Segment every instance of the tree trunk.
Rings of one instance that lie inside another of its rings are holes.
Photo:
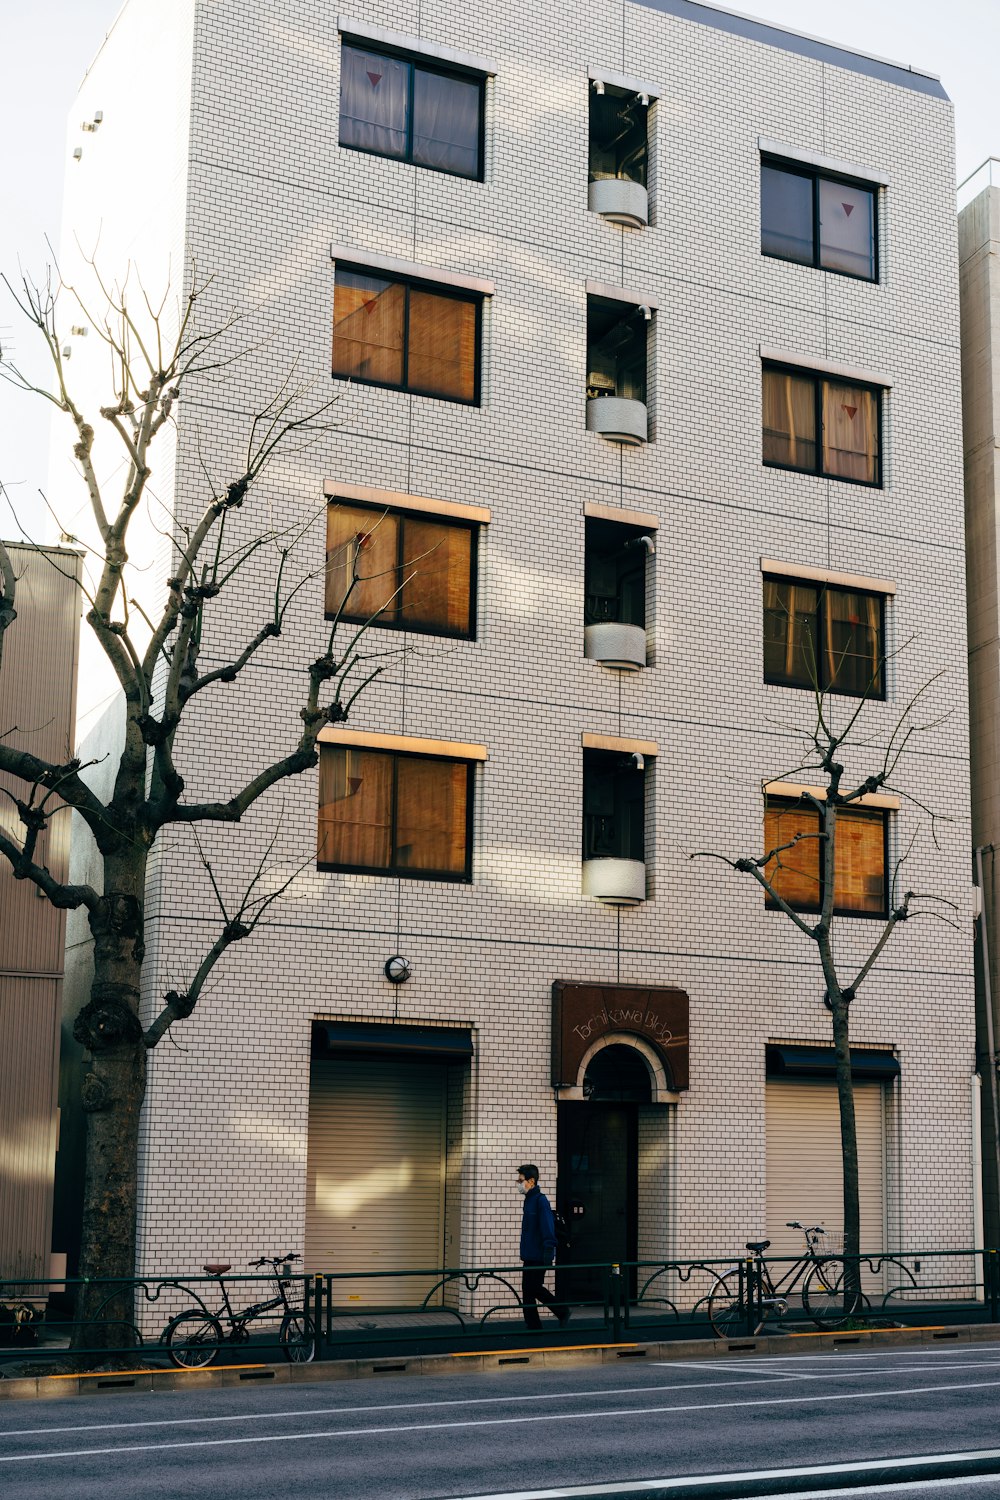
[[[133,847],[123,859],[107,859],[108,890],[90,916],[95,967],[90,1000],[77,1017],[73,1033],[90,1053],[90,1064],[81,1087],[87,1129],[80,1276],[96,1283],[83,1289],[77,1305],[73,1350],[130,1348],[135,1341],[132,1289],[120,1285],[134,1277],[139,1123],[146,1085],[146,1053],[138,1011],[143,950],[143,893],[146,859],[145,849]]]
[[[857,1136],[849,1042],[849,1006],[838,990],[830,994],[836,1062],[836,1073],[840,1116],[843,1180],[844,1250],[847,1288],[856,1293],[860,1286],[860,1204]]]

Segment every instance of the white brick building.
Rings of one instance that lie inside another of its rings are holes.
[[[294,360],[319,393],[341,390],[337,430],[274,470],[267,497],[276,515],[303,520],[330,498],[335,543],[383,516],[371,547],[436,560],[405,606],[424,628],[375,628],[380,648],[403,647],[323,754],[324,763],[208,842],[230,890],[250,875],[277,822],[287,867],[322,849],[266,931],[235,949],[192,1019],[152,1055],[142,1173],[141,1258],[150,1270],[296,1247],[316,1270],[516,1260],[515,1166],[538,1160],[543,1188],[583,1207],[578,1256],[601,1261],[727,1251],[757,1233],[790,1247],[784,1220],[840,1216],[829,1021],[813,949],[749,882],[694,852],[759,853],[764,846],[762,783],[797,765],[793,726],[811,722],[803,637],[815,628],[822,673],[840,672],[834,712],[853,712],[867,664],[889,652],[881,695],[862,707],[863,731],[882,746],[912,694],[937,672],[927,720],[899,781],[940,817],[937,848],[915,803],[866,810],[838,937],[844,964],[870,950],[891,869],[916,833],[905,884],[954,901],[960,927],[915,920],[899,931],[853,1007],[853,1038],[873,1071],[858,1084],[864,1125],[864,1247],[972,1243],[976,1222],[961,423],[951,105],[935,79],[683,0],[473,7],[352,0],[343,16],[310,0],[186,0],[168,8],[129,0],[85,81],[72,118],[67,220],[88,248],[101,222],[100,257],[133,257],[148,284],[194,255],[220,309],[250,308],[239,337],[260,349],[227,382],[181,410],[170,472],[156,475],[157,494],[184,515],[203,499],[200,456],[219,474],[234,462],[245,416],[277,388]],[[320,576],[245,692],[205,707],[182,752],[191,797],[234,790],[261,757],[294,745],[303,674],[324,634]],[[218,920],[180,831],[162,840],[151,883],[144,987],[152,1005],[214,940]],[[261,623],[250,593],[206,651],[229,652]],[[382,966],[398,953],[413,972],[393,985]],[[73,344],[77,370],[94,358],[93,341]],[[148,100],[153,50],[162,84]]]

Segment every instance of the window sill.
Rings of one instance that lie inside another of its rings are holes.
[[[603,179],[590,182],[588,190],[588,207],[590,211],[598,214],[608,222],[632,228],[642,228],[648,224],[648,191],[642,184],[622,179]]]
[[[646,898],[646,870],[644,862],[620,858],[596,858],[583,861],[582,874],[582,893],[613,907],[633,906],[643,903]]]
[[[648,443],[648,414],[646,404],[634,399],[615,396],[600,396],[587,400],[586,430],[599,434],[609,441],[619,443],[625,446],[639,446]]]

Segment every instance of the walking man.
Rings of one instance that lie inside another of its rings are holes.
[[[544,1283],[546,1272],[554,1262],[557,1246],[554,1216],[549,1201],[538,1186],[538,1166],[528,1163],[517,1168],[518,1191],[524,1195],[519,1254],[523,1264],[522,1281],[522,1302],[525,1325],[532,1330],[541,1329],[541,1322],[537,1302],[545,1303],[562,1326],[569,1320],[569,1309],[559,1304]]]

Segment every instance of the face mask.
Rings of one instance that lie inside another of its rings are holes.
[[[525,1195],[528,1190],[527,1184],[523,1182],[517,1182],[517,1190],[521,1195]]]

